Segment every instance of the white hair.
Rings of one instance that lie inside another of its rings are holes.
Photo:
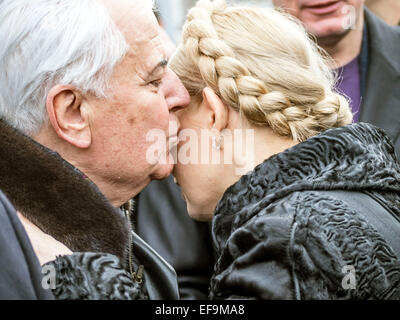
[[[0,0],[0,118],[18,130],[28,135],[35,135],[48,120],[46,109],[46,101],[49,90],[56,84],[71,85],[86,93],[92,93],[100,97],[105,96],[108,81],[116,64],[126,53],[129,48],[122,33],[118,30],[106,8],[96,0]]]

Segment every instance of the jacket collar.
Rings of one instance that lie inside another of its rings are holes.
[[[129,229],[127,223],[119,210],[113,207],[99,190],[85,175],[54,152],[41,145],[7,125],[4,121],[0,120],[0,188],[7,196],[16,208],[38,227],[74,251],[85,251],[109,253],[117,256],[125,263],[127,253]]]
[[[386,23],[372,13],[367,9],[365,9],[365,24],[368,31],[368,68],[366,73],[365,86],[365,94],[362,98],[362,103],[360,115],[360,121],[371,123],[384,129],[391,138],[396,141],[400,133],[400,108],[398,108],[400,101],[400,91],[395,89],[400,80],[400,61],[398,60],[400,49],[400,28],[387,25]]]
[[[329,190],[378,191],[382,190],[400,192],[400,164],[395,155],[392,143],[382,130],[369,124],[359,123],[328,130],[268,159],[242,178],[227,190],[218,204],[215,213],[213,221],[213,235],[229,234],[274,201],[297,191],[316,190]],[[224,242],[224,238],[213,239],[216,244]]]

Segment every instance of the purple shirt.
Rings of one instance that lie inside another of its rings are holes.
[[[360,78],[359,57],[357,57],[344,66],[339,68],[336,70],[338,74],[339,78],[337,86],[338,91],[346,96],[350,99],[350,106],[352,110],[354,117],[353,122],[358,122],[359,118],[361,98],[360,87]]]

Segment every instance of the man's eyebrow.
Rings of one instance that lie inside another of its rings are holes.
[[[147,79],[154,75],[159,68],[165,68],[168,64],[168,60],[164,58],[165,59],[163,59],[155,66],[151,72],[150,71],[146,77]]]

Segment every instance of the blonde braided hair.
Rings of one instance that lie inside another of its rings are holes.
[[[184,26],[183,41],[171,61],[171,67],[183,81],[191,96],[200,97],[203,89],[207,86],[212,88],[226,104],[238,111],[251,123],[258,126],[268,126],[277,134],[291,137],[296,141],[303,141],[325,129],[342,126],[351,123],[352,115],[346,98],[334,91],[334,77],[319,49],[308,36],[303,27],[291,17],[274,9],[242,7],[227,7],[224,1],[199,0],[195,7],[190,10]]]

